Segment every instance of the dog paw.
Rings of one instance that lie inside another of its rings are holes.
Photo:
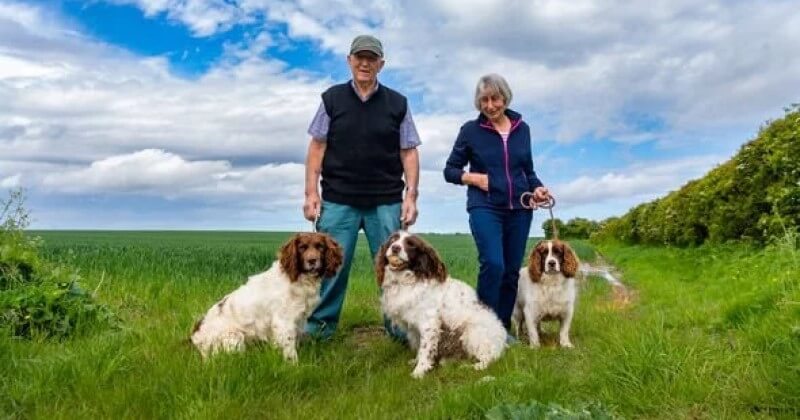
[[[474,364],[473,363],[473,368],[476,370],[483,370],[487,368],[489,364],[489,362],[481,361]]]
[[[284,354],[284,357],[287,362],[295,366],[298,362],[298,357],[297,353],[286,353],[288,354]]]
[[[411,375],[413,378],[418,379],[422,378],[430,369],[430,367],[424,366],[420,366],[418,365],[413,371]]]
[[[569,349],[574,348],[574,345],[568,340],[563,340],[559,343],[562,348],[567,348]]]

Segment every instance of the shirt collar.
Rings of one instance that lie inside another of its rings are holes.
[[[370,99],[373,94],[377,91],[379,86],[379,83],[376,79],[374,86],[370,92],[369,92],[365,98],[362,98],[355,84],[354,80],[351,79],[350,84],[359,98],[364,102],[365,102]]]

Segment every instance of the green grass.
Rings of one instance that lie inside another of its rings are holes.
[[[96,418],[482,418],[487,411],[500,404],[553,403],[568,408],[597,403],[626,418],[792,418],[800,414],[800,294],[796,283],[800,273],[797,250],[788,245],[757,251],[742,246],[706,247],[691,249],[601,246],[604,257],[624,271],[623,281],[635,290],[633,304],[622,308],[612,305],[610,288],[598,278],[583,284],[573,328],[574,351],[546,348],[534,351],[519,344],[485,372],[476,372],[457,362],[445,364],[420,381],[410,378],[412,352],[381,335],[377,291],[364,237],[360,239],[340,329],[332,342],[304,344],[299,350],[300,365],[285,365],[277,351],[265,346],[234,355],[222,355],[205,364],[184,341],[194,321],[217,299],[240,284],[246,276],[265,268],[289,233],[149,232],[38,232],[45,240],[44,257],[67,262],[80,270],[85,288],[97,291],[100,300],[110,305],[122,320],[122,329],[98,331],[61,342],[41,340],[29,341],[0,337],[0,416],[55,419]],[[432,235],[427,238],[439,250],[453,275],[474,284],[477,271],[475,248],[469,235]],[[572,243],[584,259],[592,258],[592,246],[582,242]]]

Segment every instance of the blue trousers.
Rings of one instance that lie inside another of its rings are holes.
[[[478,298],[495,312],[505,327],[509,328],[518,288],[519,271],[524,255],[532,219],[532,212],[528,210],[512,210],[483,207],[475,207],[469,210],[469,221],[471,230],[478,252],[480,266],[477,287]]]
[[[352,260],[354,255],[359,231],[364,228],[373,262],[381,245],[396,231],[400,229],[401,204],[399,203],[368,208],[360,208],[324,201],[317,229],[332,236],[343,247],[344,257],[342,266],[335,276],[323,280],[320,293],[321,297],[320,302],[307,321],[306,332],[320,339],[327,339],[333,334],[338,324],[346,292]],[[388,320],[383,320],[390,334],[397,336],[399,334],[389,329]]]

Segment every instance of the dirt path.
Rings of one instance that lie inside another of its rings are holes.
[[[610,305],[613,309],[622,309],[631,304],[635,295],[628,287],[619,280],[621,276],[617,269],[605,261],[601,254],[597,254],[597,258],[594,264],[584,263],[580,263],[579,270],[585,280],[590,276],[595,276],[600,277],[606,280],[612,288],[612,293]]]

